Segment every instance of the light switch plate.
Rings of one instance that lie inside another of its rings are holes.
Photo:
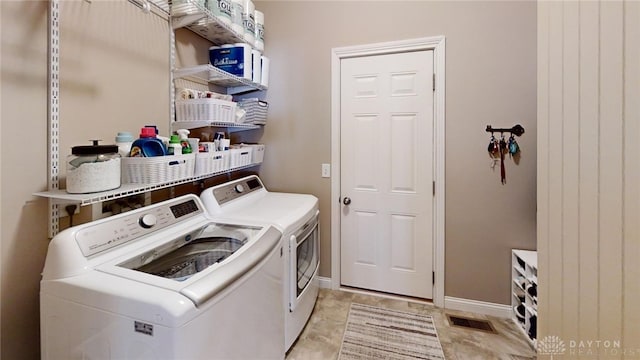
[[[328,178],[332,175],[330,175],[331,171],[330,168],[330,164],[324,163],[322,165],[321,176],[324,178]]]

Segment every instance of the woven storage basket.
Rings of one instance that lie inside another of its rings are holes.
[[[128,157],[122,158],[123,183],[146,184],[155,184],[181,180],[194,176],[195,164],[195,154],[183,154],[185,155],[171,156],[145,157]]]
[[[208,152],[196,153],[195,177],[196,176],[206,175],[224,171],[229,169],[229,151],[217,151],[215,152]]]
[[[226,122],[231,123],[235,122],[236,102],[208,98],[204,99],[176,100],[176,121],[205,121]]]
[[[252,160],[252,155],[253,149],[249,147],[245,147],[243,148],[238,148],[230,149],[230,168],[232,169],[244,166],[250,165]]]

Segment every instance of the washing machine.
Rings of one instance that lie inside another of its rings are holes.
[[[283,359],[285,355],[283,315],[283,276],[282,233],[272,225],[256,221],[213,221],[196,195],[186,195],[181,197],[65,230],[54,237],[50,243],[42,276],[40,292],[41,350],[42,359],[137,359]]]
[[[283,294],[284,298],[285,349],[288,350],[300,334],[312,313],[319,291],[318,271],[319,267],[319,218],[318,199],[313,195],[275,192],[268,191],[258,176],[253,175],[205,189],[200,196],[206,208],[214,218],[229,221],[263,221],[272,224],[282,232],[285,251],[283,272],[284,276]]]

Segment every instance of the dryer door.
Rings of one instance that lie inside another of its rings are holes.
[[[293,312],[316,275],[319,267],[319,211],[316,215],[299,229],[295,234],[291,235],[290,242],[291,259],[290,268],[290,297],[290,311]]]

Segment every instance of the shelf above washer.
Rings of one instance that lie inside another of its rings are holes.
[[[146,184],[122,184],[119,188],[112,190],[103,192],[84,194],[72,194],[68,193],[64,190],[57,190],[37,192],[32,195],[49,198],[55,204],[78,204],[82,206],[125,197],[133,195],[169,187],[188,183],[208,178],[254,167],[261,165],[261,162],[249,165],[199,176],[163,183],[150,185]]]

